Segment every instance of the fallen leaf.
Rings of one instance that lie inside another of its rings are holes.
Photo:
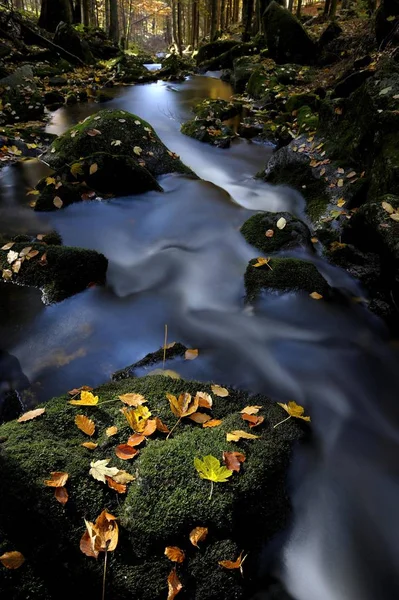
[[[303,416],[304,412],[304,408],[293,401],[292,401],[287,404],[280,403],[276,403],[280,406],[288,413],[290,417],[302,419],[306,421],[311,421],[310,417],[306,416],[308,417]]]
[[[397,222],[399,221],[399,213],[394,213],[389,215],[391,219]]]
[[[39,408],[27,412],[25,413],[20,417],[19,417],[17,421],[21,423],[24,422],[34,419],[41,415],[45,413],[46,408]]]
[[[91,175],[95,174],[98,170],[98,164],[96,163],[92,163],[89,170],[89,174]]]
[[[216,384],[212,384],[214,385],[211,385],[212,392],[217,396],[221,397],[225,397],[229,396],[229,392],[227,389]]]
[[[86,134],[91,137],[94,137],[98,135],[101,135],[101,131],[100,131],[97,129],[90,129],[86,131]]]
[[[185,353],[185,359],[188,360],[193,360],[197,358],[199,353],[198,349],[187,349]]]
[[[16,569],[20,567],[25,561],[24,557],[21,552],[15,551],[11,551],[3,554],[0,558],[0,562],[8,569]]]
[[[352,171],[345,176],[349,179],[354,177],[358,174],[354,171]]]
[[[208,534],[208,528],[198,526],[191,531],[189,535],[190,542],[196,547],[199,548],[198,543],[201,542],[205,541],[206,538]]]
[[[246,460],[246,456],[242,453],[238,452],[223,452],[223,461],[229,470],[239,472],[242,464]]]
[[[52,177],[47,177],[45,181],[46,181],[46,185],[55,185],[56,183],[56,179]]]
[[[19,253],[12,250],[10,250],[7,255],[7,261],[10,265],[11,264],[16,261],[19,257]]]
[[[190,419],[195,422],[201,424],[203,424],[211,420],[211,417],[208,415],[204,413],[196,412],[189,416]]]
[[[185,557],[185,553],[179,548],[175,546],[168,546],[170,547],[166,547],[164,553],[167,557],[167,558],[173,562],[180,563],[184,561]]]
[[[88,449],[93,450],[97,448],[99,444],[92,442],[88,441],[90,442],[85,442],[80,445]]]
[[[143,429],[142,434],[147,437],[151,436],[157,429],[157,426],[156,419],[148,419],[146,422],[145,428]]]
[[[122,484],[117,482],[112,478],[108,476],[106,476],[106,480],[108,485],[111,489],[113,489],[119,493],[126,493],[127,488],[125,484]]]
[[[256,439],[261,437],[247,432],[243,430],[235,430],[226,434],[226,440],[229,441],[238,441],[241,439]]]
[[[118,473],[119,469],[115,467],[109,467],[107,466],[110,460],[111,459],[102,459],[104,460],[92,461],[90,464],[91,468],[89,474],[95,479],[104,483],[106,483],[105,476],[109,476],[113,478]]]
[[[242,557],[243,552],[242,551],[238,558],[234,561],[228,561],[230,560],[224,561],[219,561],[219,565],[227,569],[240,569],[242,575],[242,566],[247,556]]]
[[[168,586],[168,595],[167,600],[173,600],[183,587],[177,575],[176,570],[177,569],[173,569],[169,575],[167,580]]]
[[[346,201],[345,202],[344,198],[339,198],[337,202],[337,206],[341,208],[341,207],[345,205]]]
[[[54,495],[57,501],[63,505],[65,505],[69,498],[68,493],[65,487],[56,487]]]
[[[145,441],[146,439],[145,435],[144,435],[136,433],[129,437],[129,438],[127,442],[128,445],[132,447],[138,446],[139,445]]]
[[[383,201],[382,204],[382,208],[387,212],[390,214],[392,214],[396,211],[395,210],[391,204],[387,202]]]
[[[13,272],[12,271],[8,269],[4,269],[2,272],[2,276],[4,280],[8,280],[12,279],[12,276]]]
[[[94,434],[95,430],[95,425],[93,421],[86,416],[84,415],[76,415],[75,419],[75,423],[78,428],[83,432],[88,435],[91,436]]]
[[[141,394],[133,393],[128,393],[117,397],[122,401],[122,402],[130,406],[138,407],[139,406],[147,402],[147,400]]]
[[[49,487],[63,487],[68,479],[69,475],[65,472],[51,472],[51,478],[47,480],[44,481],[44,484]]]
[[[56,196],[53,200],[53,204],[56,208],[61,209],[63,205],[63,203],[62,199],[58,196]]]
[[[249,427],[252,428],[257,426],[263,423],[264,421],[264,417],[245,413],[241,415],[243,420],[249,423]]]
[[[208,393],[199,391],[201,392],[197,392],[196,397],[197,399],[198,397],[198,406],[204,408],[212,408],[213,402],[212,397]]]
[[[277,228],[281,230],[284,229],[287,223],[286,219],[283,217],[281,217],[277,222],[276,224]]]
[[[98,396],[95,396],[89,391],[82,390],[80,394],[80,399],[78,400],[70,400],[69,403],[73,405],[82,406],[93,406],[98,404],[99,398]]]
[[[91,536],[90,535],[88,531],[86,529],[86,531],[83,535],[80,541],[80,549],[82,553],[89,557],[98,558],[99,552],[93,549]]]
[[[267,265],[271,268],[269,264],[270,260],[270,258],[257,257],[257,262],[252,265],[254,267],[259,267]]]
[[[156,427],[159,432],[164,433],[169,433],[170,431],[168,427],[157,417],[155,419],[156,423]]]
[[[123,484],[127,484],[135,480],[135,477],[129,473],[123,470],[119,470],[112,478],[118,483]]]
[[[84,174],[83,167],[81,163],[75,163],[71,166],[70,171],[71,173],[76,179],[78,175],[82,175]]]
[[[241,414],[245,413],[250,415],[257,414],[262,407],[263,406],[256,405],[252,406],[247,406],[239,412],[241,412]]]
[[[198,458],[194,458],[194,465],[200,477],[203,479],[209,480],[213,482],[227,482],[227,480],[232,474],[232,472],[224,466],[221,465],[219,460],[215,457],[211,455],[203,456],[203,460]]]
[[[211,420],[206,422],[202,425],[204,428],[209,427],[216,427],[222,424],[222,420],[214,419]]]
[[[33,258],[38,255],[39,255],[39,251],[34,249],[33,249],[26,255],[26,259],[29,260],[32,258]]]
[[[14,246],[15,242],[9,242],[7,243],[1,247],[1,250],[9,250]]]
[[[12,265],[12,272],[17,274],[17,272],[18,274],[22,265],[22,260],[16,260]]]
[[[120,410],[124,415],[130,427],[137,433],[142,433],[146,426],[148,418],[152,415],[148,408],[142,405],[140,405],[136,408],[125,407]]]
[[[343,179],[339,179],[337,185],[339,187],[343,187],[344,183],[344,180]]]
[[[122,142],[121,140],[112,140],[111,143],[111,145],[117,147],[117,146],[121,146]]]
[[[115,426],[111,426],[106,429],[106,433],[107,437],[110,437],[116,434],[117,434],[118,430],[119,429]]]
[[[317,292],[315,291],[308,295],[313,299],[318,300],[319,300],[323,298],[323,296]]]
[[[122,460],[129,460],[135,457],[139,452],[138,450],[127,444],[120,444],[115,448],[115,452],[116,456]]]
[[[86,534],[88,533],[90,542],[89,550],[91,551],[89,556],[95,556],[101,551],[114,551],[118,543],[119,530],[116,521],[116,517],[104,510],[97,518],[95,523],[90,522],[85,520],[86,528],[87,530],[81,539],[80,548],[83,553],[87,554],[87,538]]]
[[[271,238],[274,236],[274,230],[272,229],[268,229],[265,234],[266,237]]]
[[[133,152],[137,155],[140,155],[142,152],[142,148],[138,146],[136,146],[133,148]]]
[[[166,396],[169,401],[171,410],[176,417],[180,418],[187,417],[191,415],[197,411],[199,403],[198,397],[192,398],[191,394],[187,393],[180,394],[178,400],[175,395],[170,394],[166,394]]]

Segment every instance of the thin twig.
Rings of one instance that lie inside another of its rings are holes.
[[[177,427],[181,420],[181,417],[180,417],[173,427],[168,434],[166,438],[167,439],[168,439],[176,427]]]
[[[165,334],[164,338],[163,355],[163,370],[165,370],[166,352],[167,341],[168,333],[168,327],[166,323],[165,326]]]
[[[275,428],[281,424],[285,422],[291,418],[291,415],[288,416],[288,417],[283,420],[279,422],[275,425],[274,424],[274,428]]]
[[[214,487],[214,483],[215,482],[211,481],[211,488],[209,497],[209,501],[211,500],[213,492]]]
[[[102,600],[105,600],[105,588],[106,578],[107,560],[107,550],[105,550],[104,567],[103,577],[102,596]]]

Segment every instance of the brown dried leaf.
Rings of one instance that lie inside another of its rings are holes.
[[[197,358],[199,353],[198,349],[187,349],[185,353],[185,359],[188,360],[193,360]]]
[[[269,238],[272,238],[274,235],[274,231],[273,229],[269,229],[265,232],[265,236]]]
[[[89,170],[89,174],[91,175],[95,174],[98,170],[98,164],[96,163],[92,163]]]
[[[141,394],[133,393],[129,393],[119,396],[118,396],[121,401],[127,405],[137,407],[147,402],[147,400]]]
[[[144,435],[136,433],[129,437],[129,438],[127,442],[127,445],[134,447],[139,445],[146,440],[146,439],[145,435]]]
[[[25,561],[24,557],[21,552],[15,551],[11,551],[3,554],[0,558],[0,562],[8,569],[16,569],[20,567]]]
[[[43,482],[47,486],[56,488],[65,486],[66,481],[67,481],[69,476],[68,473],[64,472],[51,472],[51,478]]]
[[[63,201],[62,200],[59,196],[55,196],[53,200],[53,204],[56,208],[61,209],[63,205]]]
[[[245,413],[250,415],[257,414],[262,407],[263,406],[255,405],[253,406],[247,406],[239,412],[243,413],[241,414]]]
[[[14,246],[15,242],[9,242],[7,243],[1,247],[1,250],[9,250]]]
[[[68,493],[65,487],[56,487],[54,495],[57,501],[63,505],[65,505],[69,498]]]
[[[199,548],[198,543],[201,542],[205,541],[206,538],[208,534],[208,528],[198,526],[191,531],[189,535],[190,542],[196,547]]]
[[[115,475],[113,475],[112,479],[118,483],[123,484],[127,484],[135,480],[135,477],[129,473],[123,470],[119,470]]]
[[[168,586],[168,595],[167,600],[173,600],[183,587],[177,575],[176,570],[177,569],[173,569],[169,575],[167,580]]]
[[[93,549],[91,538],[88,530],[86,530],[82,537],[80,541],[80,548],[81,552],[85,554],[87,556],[95,558],[98,558],[99,552]]]
[[[322,295],[317,292],[312,292],[312,293],[308,295],[313,299],[317,300],[321,300],[323,297]]]
[[[73,390],[68,391],[68,395],[73,396],[77,395],[78,394],[82,391],[92,391],[93,389],[92,387],[88,386],[82,386],[78,388],[74,388]]]
[[[179,418],[186,417],[196,412],[198,408],[199,401],[198,395],[193,399],[190,393],[186,393],[180,394],[178,400],[175,395],[170,394],[166,394],[166,396],[169,401],[171,410],[175,416]]]
[[[156,423],[156,427],[159,432],[164,433],[169,433],[170,430],[169,429],[157,416],[155,419]]]
[[[169,546],[171,547],[166,547],[164,553],[167,557],[167,558],[173,562],[180,563],[184,561],[185,557],[185,553],[179,548],[175,546]]]
[[[119,429],[115,426],[111,426],[106,429],[106,433],[107,437],[110,437],[116,434],[117,434],[118,430]]]
[[[243,420],[248,422],[250,428],[256,427],[264,422],[264,417],[245,413],[241,415]]]
[[[256,439],[261,437],[247,432],[243,430],[235,430],[226,434],[226,440],[229,441],[238,441],[241,439]]]
[[[119,483],[112,478],[108,476],[105,476],[106,480],[109,487],[114,490],[121,494],[126,492],[126,485],[124,484]]]
[[[198,399],[198,406],[204,408],[212,408],[213,402],[211,395],[205,392],[197,392],[196,396]]]
[[[238,452],[223,452],[223,460],[226,466],[229,470],[239,472],[241,467],[241,463],[242,463],[246,460],[246,456],[242,453]]]
[[[219,561],[219,565],[227,569],[240,569],[242,572],[242,565],[246,557],[246,556],[242,557],[243,552],[241,552],[239,556],[236,560],[237,561],[228,561],[230,560],[224,561]]]
[[[135,457],[139,452],[138,450],[127,444],[119,444],[115,449],[115,453],[118,457],[119,458],[123,460],[129,460]]]
[[[21,423],[24,422],[29,421],[38,417],[45,413],[46,408],[39,408],[27,412],[25,413],[20,417],[19,417],[17,421]]]
[[[85,442],[80,445],[88,449],[93,450],[97,448],[98,446],[98,444],[93,442]]]
[[[95,423],[85,415],[76,415],[75,419],[75,423],[78,428],[79,429],[84,433],[90,436],[94,435],[95,429]]]
[[[203,424],[211,420],[211,417],[208,415],[204,413],[197,412],[189,416],[190,419],[195,422],[201,424]]]
[[[221,425],[222,421],[223,420],[213,419],[203,424],[203,426],[204,428],[209,427],[216,427]]]
[[[146,423],[145,427],[142,432],[143,435],[147,437],[151,436],[155,431],[156,431],[157,427],[156,419],[148,419]]]

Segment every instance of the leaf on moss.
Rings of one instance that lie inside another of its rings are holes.
[[[159,375],[172,378],[173,379],[180,379],[180,375],[176,372],[172,370],[164,369],[166,370],[162,369],[158,368],[159,369],[154,369],[154,370],[147,373],[147,376],[157,376]]]
[[[44,408],[39,408],[27,412],[25,413],[20,417],[19,417],[17,421],[21,423],[24,422],[29,421],[38,417],[44,414],[46,409]]]
[[[98,170],[98,164],[96,163],[94,163],[90,165],[89,174],[91,175],[95,174]]]
[[[252,415],[257,414],[262,407],[263,406],[257,405],[253,405],[255,406],[247,406],[239,412],[241,412],[241,414],[247,414]]]
[[[68,493],[65,487],[56,487],[54,495],[57,501],[63,505],[65,505],[67,502],[69,498]]]
[[[203,424],[211,420],[211,419],[210,415],[204,413],[196,412],[189,416],[189,419],[199,424]]]
[[[139,445],[145,441],[146,439],[145,435],[136,433],[129,437],[129,438],[127,442],[128,445],[132,447],[138,446]]]
[[[229,470],[239,472],[242,464],[246,459],[246,456],[242,453],[232,451],[234,452],[223,452],[223,460],[226,466]]]
[[[95,450],[98,446],[98,444],[93,442],[88,441],[90,442],[85,442],[80,445],[86,448],[91,450]]]
[[[201,542],[205,541],[206,538],[208,534],[208,529],[209,528],[197,526],[199,527],[196,527],[190,532],[189,537],[190,541],[195,547],[199,548],[198,543]]]
[[[198,473],[201,478],[215,482],[227,482],[227,479],[232,475],[232,471],[221,465],[219,460],[215,457],[211,455],[203,456],[203,460],[196,458],[194,460],[194,465]]]
[[[1,247],[1,250],[9,250],[14,246],[15,242],[9,242],[7,243]]]
[[[233,441],[235,442],[240,440],[241,439],[258,439],[260,436],[255,435],[247,432],[243,430],[235,430],[226,434],[226,440],[229,441]]]
[[[115,426],[111,426],[106,429],[106,436],[109,437],[116,435],[118,431],[118,428]]]
[[[169,401],[171,410],[176,417],[180,418],[187,417],[196,412],[198,408],[199,402],[198,395],[192,398],[191,394],[187,393],[183,393],[179,395],[179,398],[169,393],[165,395]]]
[[[119,530],[116,521],[116,517],[104,510],[103,510],[94,523],[85,520],[86,527],[87,531],[83,535],[80,542],[80,549],[84,554],[97,558],[99,551],[114,551],[118,543]]]
[[[298,418],[307,421],[311,420],[309,416],[304,416],[304,408],[293,401],[292,401],[287,404],[280,403],[276,403],[280,406],[291,416],[289,417]]]
[[[115,467],[109,467],[107,466],[110,460],[111,459],[102,459],[104,460],[92,461],[90,464],[91,468],[89,474],[95,479],[104,483],[106,483],[105,476],[109,476],[114,478],[114,477],[119,471],[119,469]]]
[[[167,558],[173,562],[180,563],[184,561],[185,557],[185,553],[179,548],[175,546],[168,546],[170,547],[166,547],[164,553],[167,557]]]
[[[164,433],[169,433],[170,431],[168,427],[162,422],[160,418],[156,417],[155,419],[156,423],[156,428],[159,432]]]
[[[271,268],[269,264],[270,260],[270,258],[258,257],[257,260],[258,261],[251,266],[255,267],[255,268],[264,266],[266,265],[270,267],[268,268]]]
[[[140,156],[142,152],[142,148],[138,146],[136,146],[133,148],[133,152],[137,155]]]
[[[177,575],[176,570],[177,569],[173,569],[169,575],[167,580],[168,586],[168,595],[167,600],[173,600],[183,587]]]
[[[211,387],[213,393],[217,396],[221,397],[225,397],[229,396],[229,392],[226,388],[219,386],[221,385],[213,384]]]
[[[79,430],[88,435],[91,436],[95,433],[95,423],[85,415],[76,415],[75,419],[75,423]]]
[[[143,433],[144,430],[147,424],[147,420],[151,415],[151,413],[147,407],[141,405],[136,408],[132,408],[124,407],[121,412],[123,413],[130,427],[137,433]]]
[[[227,560],[223,561],[219,561],[219,565],[227,569],[240,569],[241,574],[243,574],[242,570],[242,566],[247,556],[248,555],[242,556],[243,552],[241,552],[238,558],[234,561]]]
[[[198,391],[200,392],[197,392],[196,396],[198,399],[198,406],[204,408],[212,408],[213,402],[211,395],[205,392]]]
[[[147,400],[141,394],[133,393],[128,393],[118,396],[118,397],[121,401],[129,406],[137,407],[147,402]]]
[[[81,163],[77,162],[72,165],[70,169],[71,174],[76,178],[79,176],[77,175],[82,175],[84,174],[83,167]]]
[[[277,228],[281,230],[284,229],[287,223],[286,219],[284,217],[280,217],[282,218],[279,218],[276,224]]]
[[[212,420],[208,421],[202,425],[205,428],[209,427],[211,428],[220,426],[222,424],[222,420],[216,419],[210,419]]]
[[[127,484],[136,479],[134,476],[127,472],[123,470],[118,470],[118,471],[112,478],[118,483],[123,484]]]
[[[44,481],[44,484],[49,487],[54,487],[56,488],[65,486],[66,483],[69,477],[69,474],[65,472],[60,472],[56,471],[58,472],[51,472],[51,478],[47,480]]]
[[[94,395],[89,391],[82,390],[80,394],[80,399],[78,400],[71,400],[68,402],[72,405],[83,406],[92,406],[97,405],[99,401],[99,397]]]
[[[17,551],[6,552],[0,556],[0,562],[8,569],[16,569],[20,567],[25,561],[25,559],[21,552]]]
[[[135,448],[128,444],[120,444],[115,448],[115,452],[116,456],[122,460],[130,460],[136,456],[139,452],[139,450],[135,449]]]
[[[88,129],[86,132],[87,135],[91,137],[96,137],[97,135],[101,135],[101,131],[97,129]]]
[[[324,298],[323,297],[322,295],[315,291],[309,294],[309,295],[312,299],[316,300],[320,300]]]
[[[250,428],[256,427],[264,422],[264,417],[262,416],[253,415],[245,413],[241,415],[243,420],[247,422],[248,422]]]
[[[112,478],[108,476],[106,476],[106,481],[108,485],[108,487],[114,490],[118,493],[123,494],[121,493],[126,493],[127,488],[125,484],[121,484],[117,482]]]

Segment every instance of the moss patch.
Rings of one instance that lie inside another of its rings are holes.
[[[187,554],[186,562],[177,569],[184,586],[182,598],[200,600],[217,596],[218,600],[242,599],[251,584],[251,578],[241,579],[240,574],[222,569],[218,564],[219,560],[236,558],[243,547],[250,552],[247,567],[250,573],[262,543],[285,525],[289,508],[285,488],[285,477],[293,442],[301,437],[306,426],[293,420],[274,430],[272,425],[283,418],[283,410],[263,396],[249,398],[246,393],[232,390],[227,398],[214,398],[213,416],[224,421],[219,428],[205,429],[187,419],[177,427],[168,441],[162,433],[147,441],[133,462],[122,461],[114,455],[114,446],[125,441],[131,432],[120,410],[118,395],[129,392],[141,393],[147,398],[149,409],[170,427],[176,423],[164,393],[211,391],[210,385],[155,376],[106,384],[94,392],[101,398],[98,407],[74,407],[67,403],[67,395],[48,401],[44,416],[24,424],[10,422],[0,427],[0,463],[3,491],[0,497],[0,519],[2,532],[7,542],[3,550],[18,548],[28,559],[23,567],[1,579],[0,590],[5,597],[41,599],[68,598],[77,588],[82,596],[93,597],[100,593],[102,561],[88,558],[79,551],[79,541],[84,531],[83,517],[93,521],[104,507],[120,518],[120,544],[110,557],[106,586],[114,600],[163,600],[167,592],[166,578],[172,566],[163,553],[166,545],[179,545]],[[213,499],[209,501],[209,482],[200,479],[193,465],[194,457],[209,454],[219,457],[226,449],[244,452],[247,458],[240,472],[224,484],[215,484]],[[89,475],[90,461],[111,458],[110,464],[130,472],[137,477],[128,487],[127,496],[119,495]],[[226,443],[226,432],[232,429],[248,429],[238,411],[250,403],[262,405],[261,413],[266,422],[257,428],[258,440]],[[54,469],[69,472],[67,485],[69,500],[64,508],[55,500],[51,489],[42,484]],[[80,445],[88,439],[74,424],[75,414],[85,414],[94,420],[97,428],[93,439],[100,444],[93,453]],[[190,545],[188,535],[192,528],[199,525],[209,527],[209,536],[199,550]],[[112,425],[118,426],[118,434],[109,439],[104,430]],[[256,528],[248,528],[248,519],[255,519]]]
[[[220,99],[215,100],[211,99],[207,99],[194,106],[192,110],[196,116],[201,119],[205,119],[209,117],[223,121],[227,120],[239,114],[241,109],[240,105],[234,102],[230,102]]]
[[[286,250],[300,247],[311,248],[310,233],[306,225],[301,221],[293,216],[289,213],[262,213],[251,216],[242,226],[241,231],[248,243],[254,246],[263,253],[268,254],[282,250]],[[286,224],[283,229],[279,229],[276,224],[280,218],[286,219]],[[274,233],[271,237],[266,236],[267,231]]]
[[[199,141],[220,147],[226,148],[230,146],[231,141],[235,136],[233,130],[219,121],[214,119],[197,119],[197,118],[188,121],[181,126],[181,131],[182,133]]]

